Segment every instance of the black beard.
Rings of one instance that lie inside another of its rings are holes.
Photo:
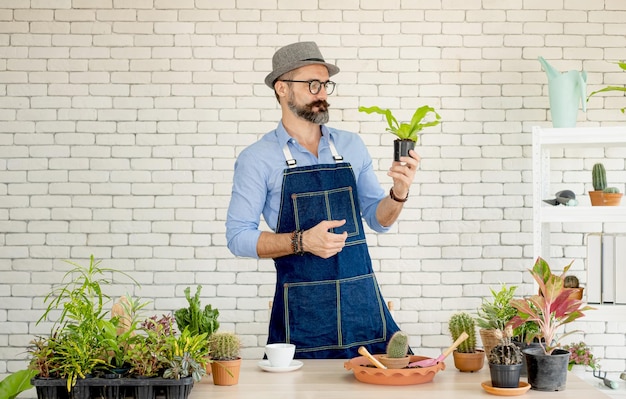
[[[330,105],[327,101],[323,100],[319,100],[305,105],[301,107],[297,106],[290,97],[288,102],[288,106],[291,111],[296,115],[301,118],[310,122],[321,125],[327,123],[329,120],[329,114],[328,109]],[[313,111],[314,106],[318,108],[318,111]]]

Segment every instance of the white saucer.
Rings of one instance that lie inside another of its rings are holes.
[[[285,367],[272,367],[268,360],[263,360],[258,362],[258,366],[265,371],[272,372],[288,372],[297,370],[303,366],[303,362],[296,360],[292,360],[289,366]]]

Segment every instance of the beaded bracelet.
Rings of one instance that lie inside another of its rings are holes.
[[[291,239],[291,243],[292,249],[293,254],[302,255],[305,253],[303,249],[303,231],[301,230],[297,230],[292,233]]]

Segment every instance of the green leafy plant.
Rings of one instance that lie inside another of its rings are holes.
[[[409,123],[399,123],[397,119],[394,116],[391,110],[387,109],[382,109],[376,106],[368,107],[359,107],[359,112],[364,112],[368,114],[375,113],[380,114],[385,116],[388,126],[387,131],[392,133],[402,140],[409,140],[417,142],[418,138],[418,133],[425,128],[438,125],[440,122],[441,116],[431,107],[426,105],[416,109]],[[433,113],[435,120],[423,122],[423,121],[429,113]]]
[[[162,315],[161,317],[153,316],[146,319],[140,325],[138,337],[134,341],[124,358],[124,362],[130,365],[130,374],[146,377],[153,377],[158,375],[169,363],[173,357],[167,354],[172,354],[171,341],[175,339],[175,329],[173,328],[174,318],[170,315]]]
[[[407,356],[409,347],[408,342],[408,336],[405,332],[401,331],[396,331],[392,336],[389,341],[387,345],[386,352],[387,357],[392,358],[403,358]]]
[[[457,348],[457,351],[461,353],[476,353],[476,321],[471,315],[465,312],[459,312],[452,315],[449,320],[449,329],[453,341],[456,341],[464,331],[468,334],[468,338],[461,343]]]
[[[191,375],[195,381],[200,381],[206,373],[206,360],[209,353],[209,349],[207,343],[207,334],[205,333],[198,335],[192,334],[186,327],[178,337],[174,336],[169,336],[165,343],[167,343],[164,355],[169,361],[169,367],[166,368],[163,374],[163,378],[172,378],[177,379]]]
[[[200,298],[201,286],[198,284],[195,295],[191,298],[190,291],[190,287],[187,287],[184,292],[189,306],[186,308],[181,308],[174,312],[174,316],[179,329],[182,330],[187,329],[194,334],[199,334],[206,333],[208,337],[215,332],[219,327],[218,317],[219,313],[218,309],[213,309],[211,305],[207,305],[202,309]]]
[[[125,295],[112,307],[112,318],[109,320],[102,320],[100,334],[98,337],[98,341],[103,348],[106,354],[106,361],[109,369],[116,369],[123,368],[126,364],[125,355],[133,345],[135,341],[139,339],[136,333],[138,326],[138,319],[140,310],[147,306],[148,302],[141,302],[137,299],[129,299]]]
[[[60,286],[55,288],[43,299],[48,305],[38,322],[47,319],[53,310],[61,310],[60,314],[53,327],[54,345],[52,355],[53,371],[58,372],[59,376],[67,379],[67,390],[71,391],[78,378],[85,378],[93,373],[97,368],[106,366],[106,351],[99,341],[107,313],[104,309],[105,304],[111,299],[103,292],[103,287],[111,283],[111,275],[115,273],[124,275],[135,281],[125,273],[99,266],[102,261],[96,261],[91,254],[89,265],[85,267],[68,260],[64,261],[73,267],[64,276]]]
[[[593,96],[599,93],[615,91],[626,92],[626,86],[606,86],[606,87],[599,90],[592,92],[587,98],[587,102]],[[613,62],[613,63],[618,65],[618,67],[625,71],[626,71],[626,61],[621,61],[617,62]],[[625,113],[626,109],[626,107],[625,107],[621,109],[621,113]]]
[[[547,262],[539,256],[530,272],[539,287],[539,293],[522,299],[513,299],[511,303],[518,311],[516,316],[509,322],[513,328],[529,321],[535,322],[539,327],[539,333],[544,342],[540,342],[545,354],[551,354],[556,348],[560,346],[559,341],[566,336],[576,331],[571,331],[557,337],[557,330],[564,325],[584,316],[584,311],[594,309],[588,306],[583,306],[582,301],[575,298],[576,290],[571,288],[565,288],[564,283],[565,274],[570,268],[573,262],[566,266],[561,275],[553,274]]]
[[[0,398],[7,399],[14,399],[22,392],[32,388],[30,381],[37,373],[37,370],[25,369],[13,373],[9,375],[0,382]]]
[[[488,329],[498,329],[503,330],[508,322],[516,315],[517,311],[510,303],[514,296],[517,286],[512,286],[508,287],[503,283],[499,291],[489,288],[492,295],[491,300],[483,297],[481,305],[477,312],[476,324],[481,328]]]

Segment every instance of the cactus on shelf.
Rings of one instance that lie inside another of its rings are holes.
[[[401,331],[396,331],[392,336],[387,345],[386,355],[390,358],[402,358],[407,356],[408,352],[408,336],[405,332]]]
[[[608,187],[604,189],[603,190],[604,193],[615,194],[620,193],[619,189],[616,187]]]
[[[449,330],[452,336],[453,341],[456,341],[463,332],[468,333],[468,338],[458,346],[457,351],[461,353],[476,353],[476,321],[472,316],[465,312],[460,312],[452,315],[449,321]]]
[[[238,358],[239,356],[241,344],[239,337],[233,332],[216,332],[211,335],[208,340],[210,357],[214,360],[233,360]]]
[[[521,364],[523,360],[520,348],[511,341],[512,331],[512,326],[507,326],[504,333],[500,330],[496,330],[496,336],[500,339],[500,343],[494,347],[488,355],[488,360],[490,364],[509,365]]]
[[[601,191],[607,188],[607,184],[606,171],[604,165],[601,163],[597,163],[593,165],[592,172],[592,184],[595,191]]]
[[[568,275],[564,277],[564,287],[567,288],[578,288],[579,286],[579,280],[576,276],[572,275]]]

